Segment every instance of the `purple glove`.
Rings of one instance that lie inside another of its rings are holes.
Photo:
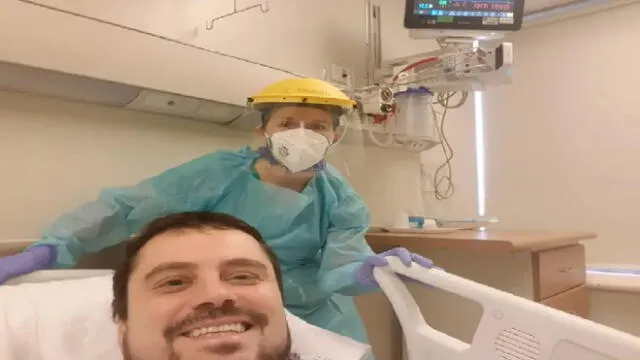
[[[432,261],[418,254],[409,252],[406,248],[397,247],[376,255],[371,256],[365,259],[363,263],[355,271],[357,285],[368,287],[378,286],[378,285],[373,275],[373,269],[376,267],[388,266],[387,256],[395,256],[399,258],[404,265],[408,267],[414,262],[426,268],[433,268],[434,266]]]
[[[21,253],[11,256],[0,258],[0,286],[8,280],[15,277],[33,272],[44,268],[51,263],[55,256],[55,248],[50,245],[39,245],[28,249]]]

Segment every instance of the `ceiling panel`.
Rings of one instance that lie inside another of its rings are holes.
[[[576,1],[574,0],[525,0],[525,13],[559,5],[566,4]]]

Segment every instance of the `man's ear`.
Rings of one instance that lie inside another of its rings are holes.
[[[126,323],[120,320],[117,320],[116,325],[117,323],[118,335],[118,342],[120,347],[123,348],[124,344],[124,340],[126,333]]]

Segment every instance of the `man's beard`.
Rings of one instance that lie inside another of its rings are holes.
[[[183,335],[183,332],[195,323],[227,316],[246,316],[251,319],[251,325],[256,328],[249,331],[260,331],[264,334],[266,328],[269,322],[268,317],[264,314],[246,309],[241,309],[237,307],[231,302],[225,302],[219,308],[210,303],[204,303],[199,306],[190,314],[179,322],[168,327],[163,332],[163,336],[165,340],[165,348],[166,354],[163,359],[147,359],[139,354],[136,354],[130,343],[127,331],[125,331],[123,341],[123,349],[122,349],[124,360],[191,360],[189,359],[183,359],[175,350],[173,345],[176,339]],[[288,325],[286,331],[286,337],[283,343],[277,344],[271,349],[266,349],[260,346],[254,359],[245,359],[248,360],[288,360],[291,349],[291,340]],[[211,356],[217,358],[231,356],[240,349],[235,346],[226,346],[212,351]]]
[[[282,360],[297,359],[295,356],[291,358],[291,338],[289,329],[287,326],[286,338],[285,342],[272,349],[265,349],[260,347],[254,359],[245,359],[248,360]],[[148,359],[136,354],[131,347],[128,334],[125,330],[123,339],[122,350],[123,360],[191,360],[182,357],[176,352],[171,342],[166,343],[167,355],[162,359]],[[217,355],[212,354],[212,358],[218,359],[224,356],[219,354]],[[227,354],[228,356],[232,356],[234,354]]]

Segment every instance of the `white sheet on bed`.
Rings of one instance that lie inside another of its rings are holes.
[[[0,360],[120,360],[121,356],[117,341],[116,328],[110,317],[110,305],[112,296],[110,272],[101,271],[59,270],[37,272],[12,282],[13,286],[0,286]],[[370,347],[350,339],[311,325],[292,315],[287,313],[293,344],[293,351],[299,354],[303,360],[364,360],[370,353]]]

